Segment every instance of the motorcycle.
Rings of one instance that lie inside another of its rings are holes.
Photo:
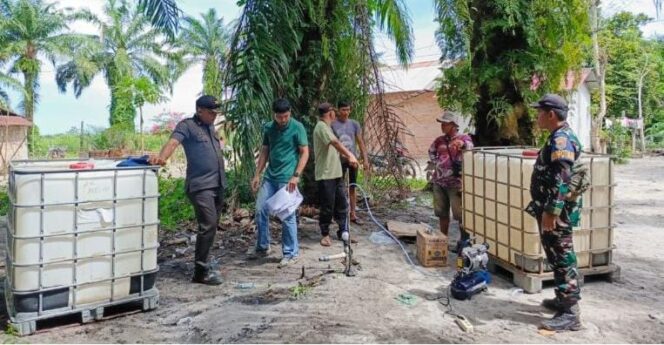
[[[419,164],[412,158],[410,156],[408,149],[401,143],[397,142],[395,149],[396,158],[396,162],[401,168],[405,177],[416,178],[420,168]],[[379,176],[385,176],[391,174],[388,157],[384,155],[369,153],[368,157],[373,169],[372,169],[375,174]]]

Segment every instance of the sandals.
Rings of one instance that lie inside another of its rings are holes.
[[[352,217],[351,222],[357,225],[364,225],[364,222],[358,218],[353,218]]]

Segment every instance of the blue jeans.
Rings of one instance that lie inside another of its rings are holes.
[[[267,250],[270,244],[269,223],[269,214],[265,206],[266,201],[288,183],[280,183],[264,180],[258,193],[256,205],[256,221],[258,230],[256,248],[258,250]],[[282,251],[284,257],[297,257],[299,253],[299,249],[297,235],[297,225],[295,212],[286,218],[282,223]]]

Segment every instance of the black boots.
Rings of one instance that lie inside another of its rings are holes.
[[[545,307],[545,308],[555,312],[561,311],[565,308],[564,307],[559,301],[556,297],[551,299],[545,299],[541,302],[541,306]]]
[[[553,307],[558,307],[557,311],[553,318],[542,322],[540,328],[552,331],[577,331],[582,328],[580,320],[580,312],[578,304],[575,304],[569,307],[565,306],[556,299],[554,300],[544,300],[542,305],[548,308]]]
[[[192,282],[197,283],[208,285],[219,285],[223,283],[223,279],[219,276],[219,264],[213,259],[210,263],[206,264],[201,262],[196,262],[194,273],[194,275],[192,278]]]

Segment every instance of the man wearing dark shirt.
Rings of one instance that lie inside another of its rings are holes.
[[[149,158],[151,164],[163,165],[181,143],[187,159],[187,169],[185,186],[186,192],[194,208],[199,227],[196,241],[195,254],[195,269],[192,281],[198,283],[210,285],[218,285],[223,282],[214,261],[208,262],[211,247],[214,242],[218,223],[221,216],[226,180],[223,155],[219,138],[216,134],[214,124],[220,105],[213,96],[202,96],[196,102],[196,114],[191,118],[185,119],[178,123],[169,140],[164,146],[158,156]]]

